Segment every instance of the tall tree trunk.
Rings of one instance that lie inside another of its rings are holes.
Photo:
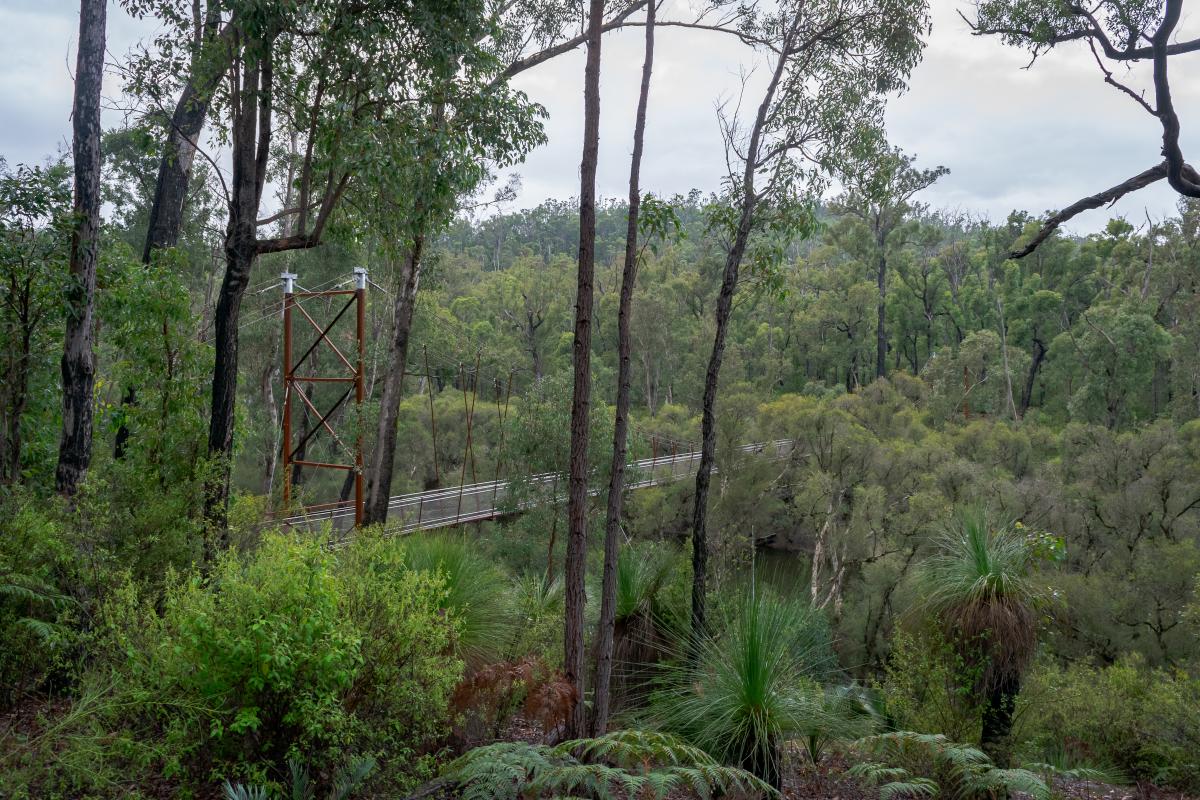
[[[886,359],[888,347],[885,313],[886,307],[886,283],[887,261],[884,249],[886,241],[886,237],[880,236],[877,245],[879,249],[877,261],[877,289],[878,293],[877,304],[876,359],[876,378],[886,377],[887,371]]]
[[[272,492],[279,454],[282,446],[279,413],[274,391],[274,383],[279,373],[279,354],[278,339],[273,339],[268,362],[262,373],[260,386],[262,401],[267,413],[269,423],[268,436],[268,444],[263,456],[263,494],[269,496]]]
[[[1014,398],[1012,376],[1008,354],[1007,339],[1007,323],[1002,299],[997,295],[996,304],[999,318],[1002,362],[1005,375],[1005,381],[1006,395],[1010,412],[1014,422],[1019,422],[1019,416]]]
[[[587,485],[591,381],[590,369],[596,224],[595,189],[598,158],[600,108],[599,80],[604,0],[590,0],[584,85],[584,139],[581,163],[580,216],[577,286],[573,351],[574,373],[570,431],[570,457],[568,483],[568,531],[565,577],[564,674],[577,695],[566,727],[567,738],[579,738],[585,730],[584,679],[584,637],[585,573],[588,491]]]
[[[386,521],[392,483],[399,412],[403,379],[407,366],[408,347],[419,282],[424,243],[424,233],[414,236],[403,263],[399,289],[396,296],[393,334],[389,343],[388,366],[384,376],[376,443],[371,459],[364,513],[364,524],[382,524]]]
[[[72,235],[70,257],[70,284],[67,294],[68,311],[63,355],[61,363],[64,399],[62,429],[56,475],[56,490],[67,496],[73,495],[86,475],[92,452],[93,393],[95,372],[94,338],[94,298],[99,244],[100,210],[101,137],[100,102],[106,35],[106,0],[82,0],[73,111],[73,148],[75,177],[74,208],[76,220]]]
[[[701,452],[696,476],[692,531],[692,564],[691,629],[693,637],[700,637],[706,629],[706,584],[708,555],[707,532],[707,504],[716,447],[715,408],[719,377],[740,267],[753,226],[758,197],[755,188],[755,174],[758,169],[763,130],[768,114],[787,62],[787,55],[781,54],[777,59],[773,75],[757,112],[745,156],[740,199],[741,206],[739,220],[726,260],[716,306],[716,328],[713,345],[706,372],[702,403]]]
[[[616,576],[627,448],[632,366],[630,320],[638,263],[638,226],[640,206],[640,167],[642,158],[648,99],[653,63],[654,29],[657,0],[648,3],[645,33],[645,52],[640,92],[635,121],[629,185],[629,202],[624,260],[618,310],[618,372],[612,460],[606,512],[601,608],[597,634],[597,663],[592,736],[602,736],[606,731],[611,701],[610,693],[616,602]]]
[[[239,90],[232,102],[235,112],[233,129],[231,198],[225,244],[226,267],[215,311],[214,347],[215,351],[208,450],[210,458],[218,463],[210,479],[205,500],[205,517],[217,533],[217,544],[223,547],[226,541],[227,513],[230,486],[238,364],[238,328],[241,304],[257,254],[257,219],[270,143],[272,70],[270,61],[271,43],[266,41],[261,47],[262,59],[243,61]],[[243,47],[245,53],[255,52],[257,48]]]

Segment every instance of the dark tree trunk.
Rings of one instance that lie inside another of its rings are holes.
[[[388,365],[384,376],[376,444],[367,478],[367,493],[364,512],[364,524],[383,524],[387,517],[393,474],[398,420],[403,379],[407,366],[408,347],[419,282],[425,235],[419,232],[413,239],[403,264],[399,290],[395,299],[394,328],[388,351]]]
[[[150,266],[155,250],[177,246],[183,223],[183,212],[199,137],[206,119],[212,92],[223,72],[217,70],[201,75],[203,67],[200,49],[215,32],[220,21],[218,5],[210,4],[202,26],[196,30],[196,50],[193,54],[190,73],[169,121],[149,216],[149,221],[141,261]],[[127,425],[122,421],[116,434],[114,444],[114,459],[123,459],[131,436]],[[121,407],[137,406],[137,388],[131,383],[122,398]]]
[[[588,491],[587,485],[591,381],[590,368],[596,223],[595,190],[599,143],[601,30],[603,22],[604,0],[590,0],[584,87],[584,138],[581,165],[580,216],[576,306],[573,349],[574,377],[570,432],[570,456],[568,482],[568,531],[565,576],[564,675],[575,691],[576,700],[566,726],[567,738],[579,738],[585,730],[584,679],[584,637],[585,573]]]
[[[647,4],[644,65],[635,122],[629,185],[629,203],[623,271],[618,310],[618,373],[613,448],[606,514],[601,606],[597,635],[597,663],[592,736],[602,736],[606,731],[611,700],[610,687],[612,671],[616,597],[616,577],[626,462],[632,367],[630,321],[638,263],[638,221],[640,206],[640,173],[648,99],[653,63],[654,32],[656,0]]]
[[[1007,768],[1010,760],[1009,736],[1012,728],[1016,700],[1020,689],[1020,680],[1018,676],[1013,675],[1000,680],[988,691],[982,715],[981,748],[998,767]]]
[[[772,78],[757,112],[746,153],[741,189],[739,221],[727,256],[716,306],[716,330],[706,373],[702,403],[701,453],[696,478],[692,528],[693,570],[691,605],[691,630],[694,638],[701,636],[706,629],[706,584],[708,555],[707,534],[707,503],[716,447],[715,409],[719,378],[734,296],[737,286],[740,267],[753,226],[758,197],[755,188],[755,173],[763,165],[759,163],[763,129],[787,61],[786,55],[777,57]]]
[[[270,60],[271,44],[263,44],[261,61],[247,60],[243,62],[239,90],[233,99],[234,113],[230,210],[225,242],[226,267],[214,315],[215,330],[213,339],[215,354],[208,449],[210,458],[218,463],[209,484],[206,499],[206,517],[218,534],[218,543],[224,546],[231,472],[238,365],[238,327],[241,304],[258,251],[257,216],[263,186],[270,143],[272,73]],[[254,52],[253,48],[245,47],[244,52]]]
[[[215,33],[219,22],[219,7],[217,3],[210,3],[202,28],[198,33],[196,50],[193,54],[190,73],[171,116],[159,168],[142,257],[143,263],[150,264],[154,250],[176,247],[182,229],[183,212],[199,137],[207,117],[213,90],[224,71],[205,68],[200,48]]]
[[[1045,345],[1040,339],[1035,337],[1033,341],[1033,357],[1022,393],[1020,407],[1020,414],[1023,418],[1032,403],[1032,395],[1040,369],[1044,361],[1047,351]]]
[[[67,292],[68,308],[64,352],[61,363],[64,401],[62,429],[56,475],[57,491],[71,497],[86,475],[92,452],[93,391],[95,374],[94,338],[94,297],[99,244],[100,212],[101,135],[100,100],[106,37],[106,3],[102,0],[82,0],[73,111],[73,142],[76,220],[72,235],[70,258],[70,285]]]

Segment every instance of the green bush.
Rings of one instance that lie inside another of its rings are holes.
[[[73,548],[53,515],[40,509],[35,497],[19,488],[13,488],[0,495],[0,630],[4,647],[0,649],[0,709],[5,708],[21,694],[44,687],[49,680],[68,677],[80,606],[60,588],[72,584],[77,576],[77,561]]]
[[[928,626],[913,632],[898,632],[893,639],[883,679],[878,688],[884,717],[892,729],[944,735],[957,742],[979,740],[982,711],[972,690],[981,669],[979,665],[972,665],[945,640],[940,631]]]
[[[446,730],[448,695],[461,672],[461,664],[448,656],[458,621],[441,609],[445,593],[441,577],[409,568],[397,544],[367,536],[340,553],[331,552],[314,539],[268,533],[254,554],[225,553],[204,580],[197,576],[170,581],[159,612],[140,600],[132,589],[108,606],[109,644],[124,657],[115,670],[126,683],[128,720],[153,715],[163,744],[160,765],[165,775],[194,780],[231,777],[267,780],[280,776],[289,758],[328,765],[344,760],[344,754],[387,754],[392,771],[410,769],[417,750]]]
[[[1077,760],[1115,768],[1131,777],[1194,792],[1200,785],[1200,677],[1183,672],[1148,668],[1140,656],[1130,655],[1104,668],[1082,663],[1066,667],[1040,662],[1030,674],[1020,705],[1018,735],[1028,760],[1043,761],[1045,753],[1068,747]]]

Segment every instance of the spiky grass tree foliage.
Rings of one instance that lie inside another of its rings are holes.
[[[878,787],[881,800],[901,798],[942,797],[958,800],[1003,797],[1014,791],[1036,800],[1050,800],[1051,793],[1046,783],[1033,773],[1023,769],[1002,769],[995,766],[981,750],[953,742],[939,734],[925,734],[902,731],[867,737],[854,743],[854,748],[865,758],[849,769],[849,774]]]
[[[513,619],[509,579],[493,562],[458,534],[431,535],[415,534],[404,540],[405,562],[414,570],[438,573],[445,578],[445,608],[455,615],[461,623],[457,651],[471,669],[501,658],[511,638]]]
[[[680,553],[670,549],[642,544],[624,547],[619,553],[616,572],[613,647],[614,670],[611,688],[618,701],[615,706],[644,689],[653,678],[653,666],[667,659],[673,641],[678,639],[686,624],[687,608],[673,606],[665,595],[672,575],[682,566]]]
[[[456,783],[464,800],[515,800],[527,798],[571,797],[638,800],[665,797],[675,789],[702,798],[729,796],[752,798],[777,796],[777,792],[746,771],[721,765],[707,753],[666,734],[630,730],[614,732],[600,738],[567,741],[556,747],[517,742],[503,742],[472,750],[448,766],[445,775]]]
[[[692,644],[694,657],[672,672],[668,689],[655,696],[655,712],[664,728],[678,734],[724,763],[741,766],[775,788],[780,788],[780,749],[784,741],[806,735],[815,728],[832,728],[817,680],[827,674],[834,663],[827,624],[820,614],[804,603],[759,590],[750,592],[732,606],[719,631]]]
[[[920,576],[926,607],[932,612],[950,642],[979,676],[971,688],[982,710],[981,747],[999,763],[1007,762],[1006,742],[1012,726],[1013,711],[1021,680],[1034,654],[1037,642],[1037,626],[1034,608],[1040,593],[1029,577],[1032,552],[1019,526],[993,521],[980,509],[966,509],[959,514],[955,525],[938,539],[936,553],[924,564]]]

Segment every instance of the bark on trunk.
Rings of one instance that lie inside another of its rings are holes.
[[[73,111],[73,147],[75,178],[75,225],[72,235],[70,261],[70,286],[67,293],[68,311],[63,355],[61,363],[64,401],[62,429],[56,475],[57,491],[71,497],[86,475],[92,452],[93,395],[95,366],[93,343],[94,331],[94,298],[100,221],[101,126],[99,109],[106,35],[106,3],[102,0],[82,0]]]
[[[204,70],[201,53],[197,51],[192,58],[190,73],[171,116],[159,168],[142,257],[143,263],[150,264],[154,250],[176,247],[181,232],[184,207],[198,140],[208,114],[213,88],[224,73],[220,70]],[[219,22],[219,11],[217,3],[212,3],[207,12],[200,40],[201,44],[215,33]]]
[[[759,162],[763,128],[787,61],[786,55],[779,55],[772,77],[756,115],[747,150],[741,189],[741,206],[739,220],[726,260],[716,307],[716,331],[705,378],[702,407],[701,451],[696,479],[692,527],[693,571],[691,606],[691,628],[693,639],[702,636],[706,626],[706,582],[708,557],[707,534],[707,504],[716,444],[715,409],[720,371],[740,266],[753,225],[757,202],[754,174],[762,166]]]
[[[364,524],[382,524],[386,522],[393,475],[398,420],[403,379],[407,366],[408,347],[419,282],[425,235],[419,233],[414,238],[404,261],[399,289],[395,301],[394,330],[389,346],[387,370],[384,375],[376,443],[367,478],[367,493],[364,512]]]
[[[618,372],[612,461],[607,500],[601,606],[597,637],[597,665],[592,736],[603,736],[606,731],[611,700],[610,689],[612,670],[616,598],[616,576],[627,448],[632,369],[630,320],[637,273],[638,249],[638,224],[640,205],[640,173],[649,90],[653,64],[654,30],[656,1],[647,5],[644,64],[635,122],[629,186],[629,203],[624,260],[618,310]]]
[[[590,366],[593,302],[594,257],[596,216],[595,193],[599,138],[600,98],[599,94],[601,33],[605,0],[590,0],[584,87],[584,139],[581,163],[580,224],[575,322],[573,347],[574,381],[572,401],[569,474],[568,479],[568,532],[565,574],[564,674],[575,693],[576,701],[566,724],[567,738],[581,737],[585,729],[584,680],[584,640],[585,570],[588,492],[587,488],[591,381]]]
[[[210,458],[218,462],[206,493],[206,517],[217,533],[217,544],[223,547],[227,540],[227,513],[230,485],[238,363],[238,328],[241,304],[257,254],[257,214],[263,186],[270,143],[272,73],[270,59],[271,45],[267,41],[262,48],[262,61],[246,60],[243,64],[239,90],[234,98],[235,116],[233,128],[231,199],[225,244],[226,267],[215,311],[214,349],[215,353],[208,448]]]

